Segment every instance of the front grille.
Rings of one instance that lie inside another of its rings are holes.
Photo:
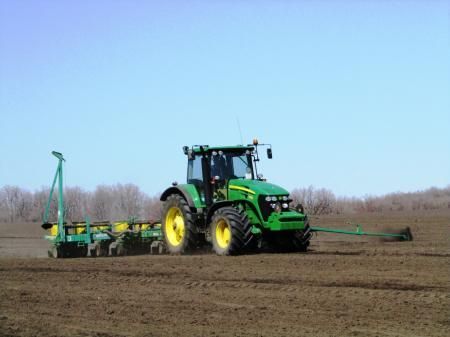
[[[269,202],[265,201],[265,195],[260,195],[258,201],[258,203],[260,207],[261,213],[265,222],[268,218],[273,211],[273,208],[271,207]]]
[[[264,199],[268,196],[266,195],[260,195],[258,201],[258,203],[260,207],[261,213],[265,222],[274,211],[274,209],[269,205],[273,202],[269,202]],[[290,199],[286,201],[278,200],[277,202],[281,203],[280,204],[284,203],[288,203],[291,201]],[[288,211],[289,211],[289,207],[281,210],[281,213]],[[291,220],[291,221],[295,221],[294,220]],[[298,221],[299,220],[295,220],[296,221]]]

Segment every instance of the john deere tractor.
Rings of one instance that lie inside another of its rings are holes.
[[[267,146],[267,157],[272,159],[272,150],[269,144],[259,144],[255,139],[253,145],[225,146],[212,147],[205,145],[182,148],[188,160],[187,177],[187,184],[173,183],[171,187],[165,190],[161,196],[163,202],[162,213],[162,231],[167,250],[171,253],[187,253],[209,243],[218,255],[236,255],[248,250],[264,246],[277,251],[306,251],[312,234],[309,226],[307,217],[302,210],[295,210],[290,207],[291,201],[288,191],[276,185],[269,183],[258,174],[256,164],[259,160],[258,146]]]

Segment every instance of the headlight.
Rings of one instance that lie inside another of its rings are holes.
[[[283,208],[287,209],[289,206],[287,203],[283,203],[282,205],[282,209]]]
[[[265,199],[265,201],[270,202],[272,200],[270,196],[266,196]]]
[[[288,199],[288,197],[287,196],[283,196],[282,199],[283,201],[287,201]]]
[[[277,197],[276,196],[272,196],[271,199],[273,201],[277,201]]]

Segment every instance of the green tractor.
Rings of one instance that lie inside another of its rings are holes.
[[[277,251],[306,251],[312,234],[307,217],[301,208],[292,209],[288,191],[276,185],[269,183],[258,174],[256,165],[259,160],[258,146],[267,146],[267,157],[272,159],[272,150],[269,144],[259,144],[255,139],[252,145],[227,146],[211,147],[206,145],[184,146],[183,150],[188,159],[187,184],[173,183],[171,187],[165,190],[161,196],[163,202],[162,213],[162,231],[167,250],[173,254],[181,254],[189,252],[209,243],[218,255],[234,255],[260,247],[269,247]]]

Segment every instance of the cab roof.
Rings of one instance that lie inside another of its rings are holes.
[[[191,150],[195,153],[202,153],[202,151],[209,152],[215,151],[234,152],[243,152],[248,151],[246,150],[253,151],[254,150],[254,146],[250,145],[246,145],[226,146],[219,146],[199,145],[193,145]]]

